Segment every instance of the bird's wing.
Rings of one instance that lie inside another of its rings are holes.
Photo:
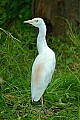
[[[31,85],[32,100],[32,101],[35,100],[33,101],[38,101],[40,99],[44,92],[47,86],[51,80],[52,75],[54,70],[53,69],[53,59],[51,62],[51,59],[49,63],[49,61],[47,62],[48,61],[43,58],[45,57],[39,56],[35,59],[32,69],[32,72]]]

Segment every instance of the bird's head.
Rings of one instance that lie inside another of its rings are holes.
[[[45,25],[45,24],[42,18],[34,18],[31,20],[24,21],[24,23],[28,23],[33,25],[34,26],[39,28],[40,26]]]

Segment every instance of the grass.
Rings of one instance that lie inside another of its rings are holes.
[[[55,51],[57,64],[56,62],[56,67],[52,80],[44,94],[44,106],[45,112],[43,111],[41,106],[41,102],[34,102],[32,105],[31,100],[30,82],[31,76],[31,70],[32,64],[37,54],[36,42],[35,41],[36,36],[32,30],[31,28],[27,29],[27,33],[25,30],[24,33],[18,35],[19,38],[20,36],[20,40],[19,40],[12,36],[12,34],[8,32],[1,28],[0,29],[0,36],[1,40],[0,51],[0,65],[1,63],[0,70],[0,90],[1,88],[0,95],[0,116],[1,120],[31,120],[80,120],[80,68],[80,34],[74,33],[71,29],[67,29],[67,36],[64,40],[61,38],[55,38],[48,36],[48,40],[47,40],[50,47]]]

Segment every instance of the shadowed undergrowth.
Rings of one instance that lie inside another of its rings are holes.
[[[35,41],[36,36],[33,32],[26,30],[29,32],[25,32],[23,33],[23,37],[24,38],[20,37],[26,40],[21,41],[15,38],[8,32],[0,28],[0,36],[1,40],[0,44],[0,83],[1,87],[0,96],[0,116],[1,120],[5,119],[8,120],[24,120],[28,119],[35,120],[35,119],[39,120],[43,119],[54,120],[75,120],[80,119],[80,73],[79,75],[80,69],[80,45],[75,42],[75,39],[79,44],[80,38],[79,34],[74,34],[68,30],[68,36],[63,40],[60,38],[54,38],[49,36],[47,41],[48,41],[49,46],[55,51],[57,64],[56,62],[56,67],[52,80],[44,94],[44,108],[45,112],[43,111],[41,106],[41,102],[37,102],[31,103],[30,83],[31,75],[31,67],[34,60],[37,54],[36,42]]]

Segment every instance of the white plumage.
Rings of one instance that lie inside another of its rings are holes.
[[[39,98],[41,98],[43,94],[46,89],[46,88],[51,81],[52,75],[54,71],[56,62],[55,58],[55,54],[48,46],[46,42],[46,26],[43,20],[44,19],[38,18],[34,18],[34,19],[26,21],[24,21],[24,23],[28,23],[33,25],[34,26],[39,28],[39,33],[37,39],[37,43],[38,53],[39,53],[34,62],[32,68],[31,84],[31,91],[32,97],[32,101],[37,101],[41,99]]]

